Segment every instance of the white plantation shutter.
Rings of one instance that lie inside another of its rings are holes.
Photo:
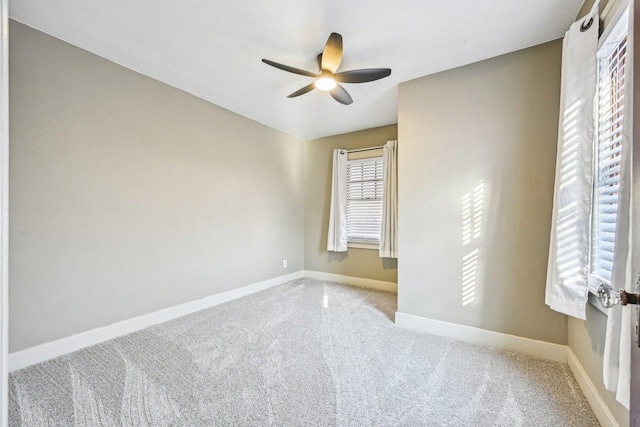
[[[627,37],[624,37],[605,55],[599,59],[598,120],[598,134],[596,152],[596,174],[595,178],[592,236],[591,274],[596,276],[596,282],[600,280],[610,284],[613,270],[615,234],[618,215],[618,195],[620,180],[622,142],[623,135],[625,62],[626,58]]]
[[[383,199],[383,167],[382,156],[364,159],[352,160],[347,161],[347,240],[351,242],[379,242],[381,228]]]

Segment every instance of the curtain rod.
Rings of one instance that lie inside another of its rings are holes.
[[[361,149],[347,150],[347,153],[351,153],[358,152],[374,150],[382,149],[385,147],[383,146],[375,146],[377,147],[373,147],[365,148]]]
[[[607,20],[609,15],[613,12],[617,12],[622,4],[627,2],[624,0],[609,0],[605,6],[602,12],[599,16],[599,34],[598,39],[602,34],[602,25],[603,21]],[[593,22],[593,15],[597,13],[594,7],[595,2],[590,12],[581,19],[584,19],[581,29],[585,31],[590,27]]]

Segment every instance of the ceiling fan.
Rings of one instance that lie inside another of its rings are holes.
[[[281,64],[275,62],[267,59],[262,59],[263,62],[276,68],[292,73],[315,78],[314,82],[288,95],[288,98],[293,98],[307,93],[316,88],[324,91],[328,91],[335,100],[343,104],[348,105],[352,103],[353,99],[340,83],[361,83],[373,81],[389,76],[392,70],[388,68],[374,68],[353,70],[336,73],[340,65],[343,55],[342,36],[337,33],[331,33],[326,43],[322,53],[317,56],[317,61],[320,73],[315,73]]]

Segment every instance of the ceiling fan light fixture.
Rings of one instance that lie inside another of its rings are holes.
[[[316,56],[316,61],[318,66],[319,72],[315,73],[275,62],[267,59],[262,59],[263,63],[287,72],[295,74],[314,78],[315,81],[303,87],[288,95],[287,98],[294,98],[305,94],[315,89],[329,92],[332,98],[343,105],[349,105],[354,101],[345,88],[339,83],[362,83],[374,81],[387,77],[391,74],[391,69],[385,68],[371,68],[337,72],[342,60],[343,52],[342,36],[334,32],[329,37],[322,52]]]
[[[316,88],[323,91],[329,91],[335,88],[336,86],[336,82],[334,79],[327,77],[323,77],[318,79],[315,83]]]

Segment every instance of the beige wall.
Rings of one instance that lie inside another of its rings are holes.
[[[549,43],[404,83],[399,88],[399,248],[398,295],[400,312],[560,344],[567,343],[567,318],[544,305],[545,287],[556,151],[561,57],[561,41]],[[466,229],[464,197],[471,194],[469,221],[477,226]],[[470,241],[466,242],[465,232],[471,232]]]
[[[12,21],[10,29],[10,137],[10,348],[12,352],[177,304],[303,269],[303,141],[259,124]],[[289,269],[282,269],[282,259],[288,259]]]
[[[393,282],[397,282],[397,260],[380,259],[377,250],[349,248],[347,253],[326,252],[329,216],[333,149],[337,148],[354,149],[384,145],[389,140],[397,139],[397,125],[391,125],[362,131],[305,141],[305,269],[329,273]]]
[[[586,312],[587,318],[586,322],[575,318],[569,318],[568,327],[568,344],[578,359],[602,398],[616,419],[620,426],[625,426],[629,425],[629,411],[615,400],[615,394],[606,390],[603,381],[603,359],[604,341],[606,333],[606,315],[588,303]]]

